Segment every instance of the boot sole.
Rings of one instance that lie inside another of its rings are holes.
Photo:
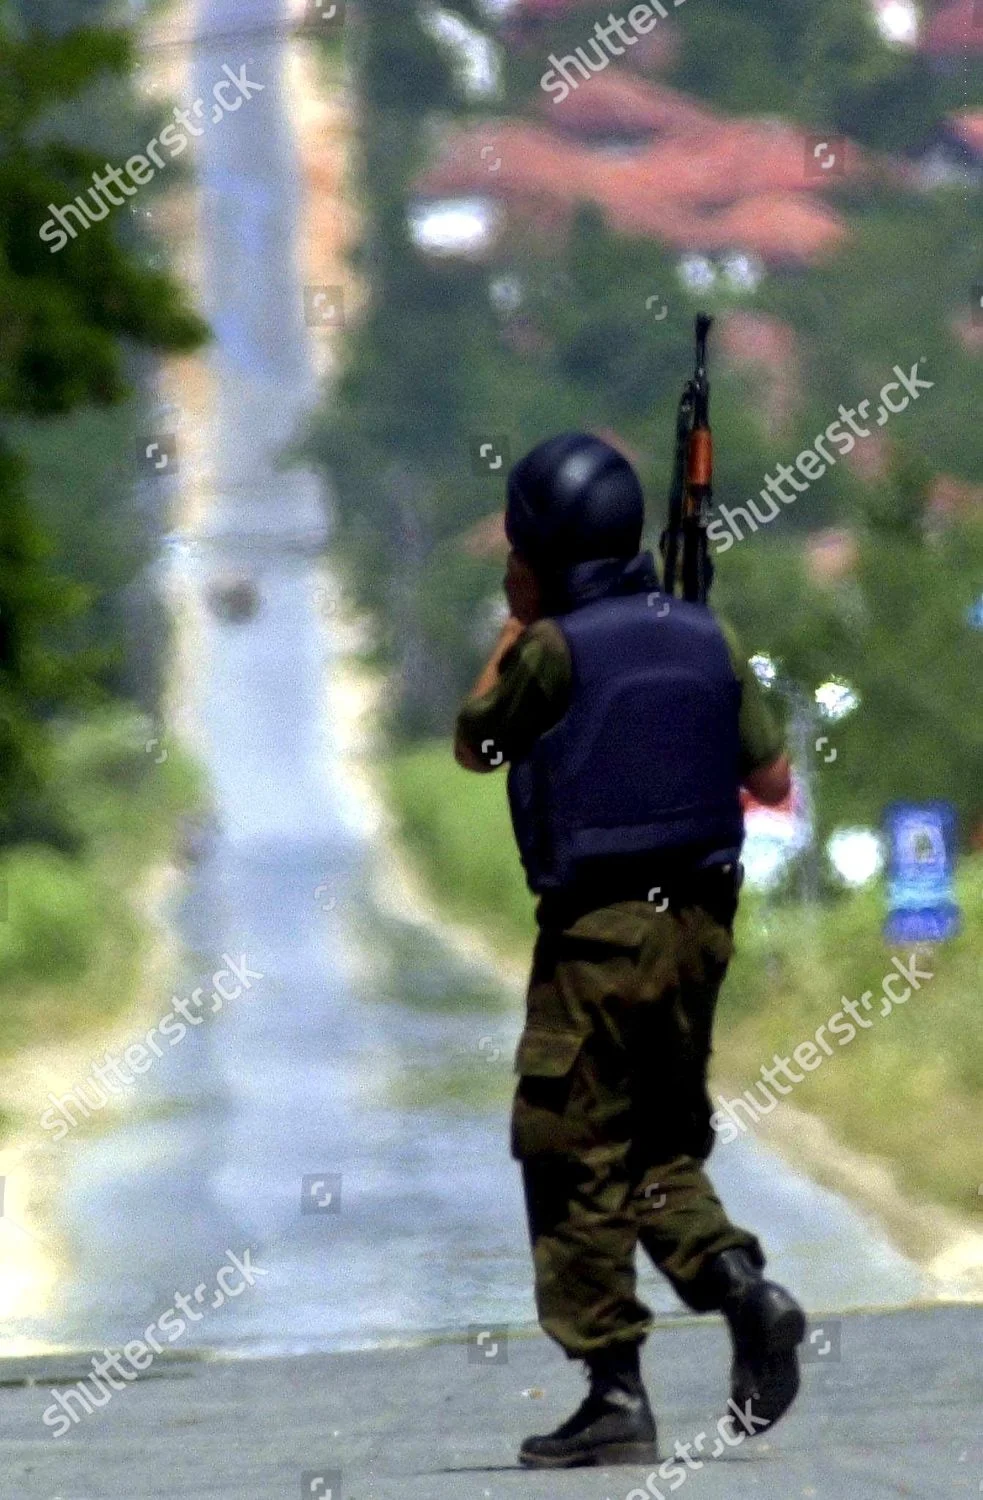
[[[637,1465],[654,1464],[659,1462],[658,1450],[655,1444],[638,1443],[610,1444],[560,1456],[533,1455],[520,1452],[519,1461],[525,1468],[562,1469],[580,1467],[604,1467],[608,1465]]]
[[[746,1390],[732,1391],[733,1400],[743,1410],[747,1401],[751,1401],[751,1412],[768,1420],[768,1425],[745,1433],[745,1437],[752,1437],[769,1431],[791,1407],[800,1389],[800,1380],[797,1349],[805,1338],[806,1322],[804,1311],[790,1300],[790,1305],[767,1325],[748,1330],[744,1347],[744,1357],[753,1361],[759,1377],[750,1395]]]

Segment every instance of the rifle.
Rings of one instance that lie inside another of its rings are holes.
[[[706,338],[713,320],[708,314],[700,313],[695,319],[695,374],[685,384],[677,412],[675,455],[669,498],[668,522],[659,543],[664,563],[664,592],[675,597],[677,591],[677,574],[681,579],[683,600],[705,604],[713,579],[713,565],[707,549],[707,510],[712,502],[712,437],[709,421],[709,384],[706,366]]]

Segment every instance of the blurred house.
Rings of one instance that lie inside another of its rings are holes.
[[[950,325],[954,334],[966,351],[975,355],[983,353],[983,284],[973,290],[974,304],[966,314],[953,319]]]
[[[590,86],[571,91],[561,103],[544,92],[537,108],[545,120],[557,131],[588,144],[616,147],[620,144],[650,145],[661,139],[698,136],[720,128],[721,116],[708,105],[665,84],[657,84],[625,70],[610,67],[591,80]]]
[[[831,253],[848,233],[843,216],[819,195],[829,180],[807,168],[807,141],[800,131],[775,118],[730,118],[671,88],[610,67],[548,115],[552,128],[516,120],[480,123],[449,135],[435,164],[417,182],[420,204],[482,198],[505,205],[508,213],[546,228],[565,224],[580,202],[597,204],[612,229],[657,240],[685,254],[747,252],[771,267],[810,265]],[[851,145],[837,168],[838,179],[866,174],[870,161]]]
[[[983,519],[983,485],[970,483],[951,475],[942,474],[934,479],[929,497],[929,519],[940,522],[976,519]]]
[[[954,74],[964,69],[969,59],[983,55],[983,19],[980,12],[979,0],[949,0],[930,15],[921,38],[920,49],[938,71]]]
[[[916,180],[920,186],[933,187],[938,185],[963,184],[970,186],[983,186],[983,110],[969,109],[948,114],[938,127],[934,137],[916,163]],[[983,4],[981,4],[981,30],[983,30]]]
[[[460,548],[470,557],[487,561],[505,558],[509,550],[509,544],[506,537],[503,510],[500,508],[471,526],[459,539]]]
[[[856,477],[864,482],[873,483],[885,478],[888,474],[891,451],[891,439],[886,431],[871,429],[868,436],[856,444],[855,448],[844,458],[844,462]]]
[[[795,332],[789,324],[773,316],[754,311],[738,309],[730,312],[720,319],[717,341],[721,354],[736,369],[747,376],[766,428],[772,435],[778,435],[793,416],[800,399],[801,375],[799,354]]]
[[[509,37],[538,39],[548,36],[558,19],[578,9],[579,0],[511,0],[504,8],[502,27]]]
[[[858,549],[855,535],[847,528],[827,528],[813,533],[807,538],[805,546],[805,564],[807,573],[812,582],[821,586],[831,586],[850,576],[858,561]]]

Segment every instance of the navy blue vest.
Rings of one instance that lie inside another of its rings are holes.
[[[565,718],[539,739],[530,754],[510,768],[509,793],[514,828],[531,889],[539,894],[569,889],[595,859],[641,856],[663,859],[692,846],[707,850],[739,850],[744,837],[739,795],[739,686],[724,636],[709,609],[656,594],[639,592],[587,603],[555,618],[569,646],[573,668],[572,697]]]

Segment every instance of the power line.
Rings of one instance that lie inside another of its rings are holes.
[[[309,22],[237,28],[222,32],[193,34],[180,37],[160,37],[156,40],[136,41],[136,50],[140,53],[151,53],[183,47],[204,47],[242,39],[259,38],[274,40],[285,40],[297,36],[312,39],[319,34],[314,24]]]

